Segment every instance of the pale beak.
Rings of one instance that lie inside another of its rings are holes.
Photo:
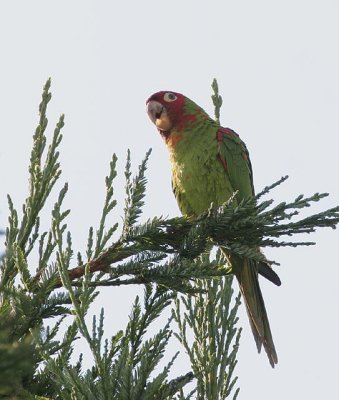
[[[158,129],[165,131],[169,131],[171,129],[172,125],[172,124],[168,116],[168,114],[166,108],[160,103],[154,100],[150,100],[147,104],[146,109],[148,115],[152,122],[156,125]]]

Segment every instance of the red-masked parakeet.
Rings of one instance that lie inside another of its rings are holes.
[[[180,93],[165,91],[154,93],[147,101],[147,112],[151,120],[156,126],[168,149],[172,168],[172,188],[181,212],[188,216],[197,216],[208,209],[212,203],[216,206],[223,205],[237,190],[236,202],[254,195],[254,191],[251,164],[246,146],[235,132],[228,128],[222,128],[198,105]],[[272,368],[277,362],[277,356],[261,291],[258,280],[258,273],[264,276],[277,285],[280,285],[280,279],[268,264],[247,259],[230,253],[226,254],[232,270],[238,281],[244,300],[258,351],[264,346]]]

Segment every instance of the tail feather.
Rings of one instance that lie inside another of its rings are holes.
[[[254,338],[257,346],[258,352],[260,352],[263,345],[270,363],[273,368],[278,361],[278,359],[274,344],[263,297],[260,288],[258,278],[257,264],[254,262],[247,259],[242,259],[236,256],[231,256],[230,259],[235,274],[238,280],[241,292],[245,302],[246,308]]]
[[[279,286],[281,285],[281,281],[279,277],[269,264],[263,262],[259,262],[257,263],[258,273],[276,285]]]

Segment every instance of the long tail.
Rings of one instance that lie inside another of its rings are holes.
[[[238,257],[233,255],[228,255],[229,260],[231,261],[233,270],[237,278],[246,307],[251,327],[259,354],[263,345],[270,363],[273,368],[278,361],[278,359],[274,344],[264,301],[260,288],[258,278],[258,269],[256,262]]]

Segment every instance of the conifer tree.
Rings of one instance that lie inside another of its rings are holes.
[[[58,156],[65,116],[60,116],[50,140],[47,133],[47,105],[51,99],[49,79],[44,87],[39,110],[40,118],[34,135],[29,168],[29,189],[22,210],[18,211],[12,198],[8,196],[9,212],[8,225],[5,232],[5,249],[0,261],[0,397],[6,399],[176,399],[215,399],[236,398],[239,392],[235,371],[240,334],[236,315],[240,300],[234,295],[226,261],[214,248],[222,246],[239,255],[258,260],[263,259],[258,247],[307,246],[314,242],[298,242],[294,238],[298,233],[310,233],[321,227],[335,228],[339,221],[339,206],[301,219],[298,212],[328,195],[317,193],[309,197],[297,196],[295,200],[275,205],[273,201],[261,199],[275,187],[283,183],[286,177],[267,187],[254,198],[242,202],[234,209],[230,201],[217,209],[212,208],[194,220],[183,217],[171,218],[157,217],[141,222],[146,186],[146,172],[149,150],[134,177],[129,152],[125,170],[126,198],[122,226],[108,224],[107,218],[115,207],[114,190],[117,156],[113,155],[105,181],[106,195],[98,228],[90,227],[85,254],[76,253],[66,224],[71,212],[63,204],[68,188],[66,183],[56,197],[55,185],[62,175]],[[104,309],[94,318],[90,327],[85,319],[102,286],[140,285],[145,292],[132,303],[127,327],[115,327],[113,332],[104,331]],[[163,354],[170,340],[178,340],[190,363],[185,374],[172,378],[178,354],[172,354],[166,362]],[[76,360],[73,355],[78,337],[83,337],[93,358],[92,368],[84,369],[82,355]],[[43,231],[40,226],[40,216],[48,197],[55,199],[49,230]],[[152,325],[166,310],[171,311],[168,321],[157,331]],[[222,101],[215,81],[213,99],[218,120]],[[35,257],[38,261],[33,265],[31,260]]]

